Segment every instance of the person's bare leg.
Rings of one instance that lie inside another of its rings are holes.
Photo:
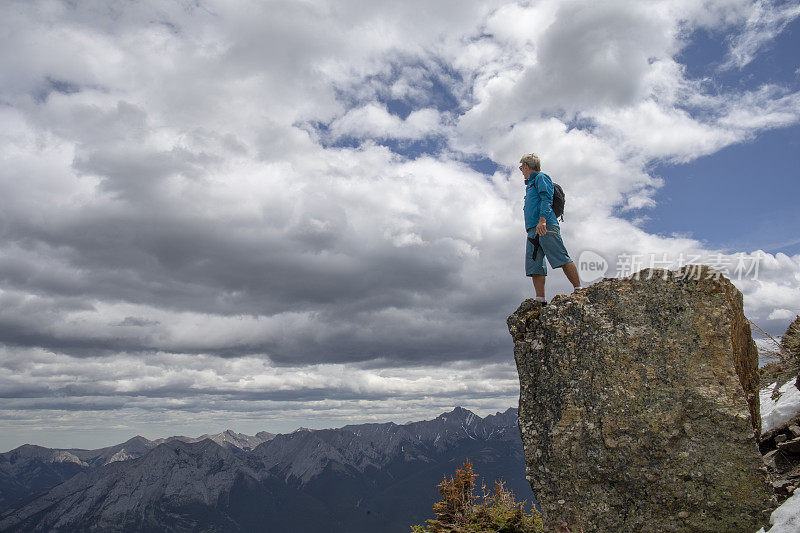
[[[533,274],[532,279],[535,290],[536,297],[545,298],[545,286],[546,276],[539,274]]]
[[[580,287],[581,285],[578,272],[574,262],[571,261],[561,266],[566,276],[573,286],[574,287]]]

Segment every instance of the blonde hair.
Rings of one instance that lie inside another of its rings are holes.
[[[531,153],[526,155],[521,158],[520,163],[526,164],[530,168],[534,171],[541,171],[540,161],[539,157],[535,154]]]

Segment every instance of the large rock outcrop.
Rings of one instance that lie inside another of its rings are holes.
[[[726,279],[707,267],[686,267],[677,271],[647,269],[626,279],[606,279],[573,295],[555,298],[547,307],[527,299],[508,320],[520,379],[519,425],[523,441],[528,478],[551,530],[566,523],[571,532],[674,531],[753,532],[767,521],[772,495],[755,437],[760,433],[757,354],[743,310],[741,293]]]
[[[794,357],[796,361],[800,361],[800,316],[799,314],[789,326],[781,338],[781,349],[787,356]]]

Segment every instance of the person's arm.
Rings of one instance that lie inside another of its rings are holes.
[[[538,193],[531,184],[528,188],[527,186],[524,204],[524,215],[526,231],[532,231],[535,229],[537,222],[538,209],[534,209],[535,201],[537,197]]]
[[[535,185],[540,199],[539,218],[537,226],[537,234],[542,235],[546,234],[546,222],[548,218],[556,218],[552,209],[552,205],[554,190],[551,179],[546,175],[541,173],[537,177]]]

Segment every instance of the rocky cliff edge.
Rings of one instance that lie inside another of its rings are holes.
[[[743,310],[741,293],[718,272],[703,266],[672,271],[647,269],[625,279],[605,279],[570,296],[556,297],[547,307],[528,299],[508,319],[520,381],[519,425],[524,446],[527,475],[550,529],[568,528],[572,533],[594,531],[754,531],[764,524],[774,502],[756,440],[760,432],[758,385],[758,355]]]

